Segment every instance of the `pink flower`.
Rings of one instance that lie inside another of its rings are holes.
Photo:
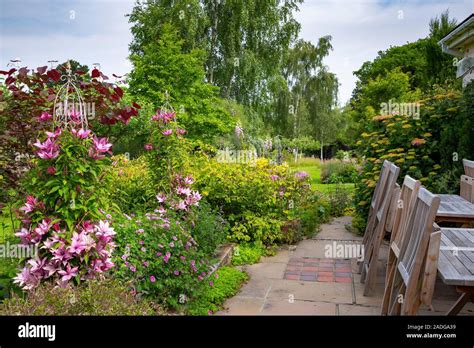
[[[80,139],[84,139],[88,137],[91,133],[91,131],[89,130],[85,130],[81,128],[79,131],[75,129],[71,129],[73,130],[71,131],[73,135]]]
[[[163,135],[168,136],[172,134],[172,129],[168,129],[162,132]]]
[[[161,203],[165,202],[166,198],[166,195],[162,193],[159,193],[156,197],[159,203]]]
[[[29,213],[31,212],[37,207],[38,203],[37,199],[34,197],[30,195],[28,196],[27,197],[27,201],[24,206],[19,209],[25,212],[25,213]]]
[[[149,266],[149,262],[148,261],[144,261],[143,264],[146,268],[147,267]]]
[[[212,288],[214,286],[214,282],[212,281],[210,281],[209,284]]]
[[[136,267],[134,266],[130,266],[130,270],[134,273],[136,272]]]
[[[100,139],[95,136],[93,138],[93,142],[94,148],[97,152],[102,153],[104,153],[110,151],[112,144],[108,143],[108,139],[104,137],[105,138],[100,138]]]
[[[17,275],[14,279],[13,277],[13,282],[17,284],[25,290],[30,290],[37,286],[38,282],[39,284],[39,279],[37,278],[33,275],[28,267],[25,267],[21,272],[17,274]]]
[[[299,171],[301,172],[297,172],[295,175],[296,178],[305,178],[309,176],[309,174],[308,173],[304,171]]]
[[[81,116],[80,112],[79,112],[75,109],[73,108],[69,113],[70,118],[75,122],[79,122],[80,120],[80,116]]]
[[[189,185],[193,184],[194,180],[192,176],[190,175],[189,175],[184,179],[184,183],[187,185]]]
[[[153,148],[152,144],[146,144],[145,143],[144,148],[146,151],[151,151]]]
[[[208,310],[208,315],[213,315],[213,311],[212,310]]]
[[[108,221],[104,221],[100,220],[98,225],[95,226],[96,233],[97,237],[107,243],[111,241],[113,237],[116,233],[112,227],[110,227]]]
[[[186,132],[186,130],[179,128],[176,129],[177,134],[182,135],[184,135]]]
[[[174,275],[179,276],[180,274],[181,273],[177,270],[175,270],[174,273]]]
[[[279,179],[279,176],[277,175],[271,175],[270,177],[272,181],[275,181]]]
[[[168,262],[171,256],[171,253],[170,252],[166,252],[165,256],[164,256],[163,260],[165,263],[169,263]]]
[[[238,137],[242,137],[243,135],[243,129],[240,125],[236,125],[235,128],[235,135]]]
[[[219,276],[216,272],[215,277],[217,280],[219,277]]]
[[[56,173],[56,169],[53,167],[48,167],[46,171],[48,174],[53,175]]]
[[[52,138],[48,138],[44,143],[42,143],[38,140],[33,145],[39,148],[41,150],[37,152],[37,154],[40,158],[45,159],[47,160],[56,158],[59,154],[59,145],[55,144]]]
[[[51,115],[47,112],[43,112],[38,118],[38,119],[40,122],[44,122],[49,120],[52,119],[52,115]]]
[[[150,275],[150,280],[153,284],[156,280],[156,279],[153,275],[151,277]]]
[[[68,252],[70,252],[72,254],[80,254],[85,248],[85,246],[83,240],[83,233],[79,234],[76,232],[74,232],[72,237],[72,241],[70,246],[68,248]]]
[[[62,270],[58,271],[58,274],[62,276],[61,281],[65,282],[70,280],[71,278],[75,277],[78,273],[78,267],[70,268],[72,267],[68,264],[66,267],[66,270]]]
[[[174,246],[174,242],[170,242],[169,245],[172,249]]]
[[[62,133],[62,132],[61,128],[57,127],[59,128],[56,128],[54,132],[49,132],[47,131],[45,132],[48,138],[50,138],[54,140],[59,137]]]

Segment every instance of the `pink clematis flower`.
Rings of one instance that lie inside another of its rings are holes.
[[[41,122],[45,122],[51,119],[52,119],[52,115],[51,115],[47,112],[43,112],[38,118],[39,121]]]
[[[164,256],[163,260],[165,263],[169,263],[168,262],[171,256],[171,253],[170,252],[166,252],[165,256]]]
[[[26,267],[22,269],[22,270],[14,279],[13,277],[13,282],[17,284],[25,290],[30,290],[37,286],[39,282],[39,279],[32,274],[30,268]]]
[[[62,133],[62,132],[61,128],[56,128],[54,132],[49,132],[47,131],[45,132],[48,138],[50,138],[54,140],[59,137]]]
[[[104,153],[110,151],[112,144],[108,143],[108,139],[104,137],[105,138],[100,138],[100,139],[95,136],[93,138],[93,144],[96,151],[100,153]]]
[[[48,138],[44,143],[42,143],[38,140],[33,145],[39,148],[40,149],[37,153],[37,154],[40,158],[45,159],[47,160],[56,158],[59,154],[59,145],[55,144],[52,138]]]
[[[184,135],[186,132],[186,130],[179,128],[177,128],[176,131],[178,135]]]
[[[153,275],[151,277],[150,275],[150,280],[153,284],[156,280],[156,279]]]
[[[62,270],[58,271],[58,274],[62,276],[61,281],[65,282],[70,280],[71,278],[75,277],[78,273],[78,267],[70,268],[72,267],[68,264],[66,267],[66,270]]]
[[[46,171],[48,173],[46,174],[52,175],[56,174],[56,168],[52,167],[48,167]]]
[[[29,213],[33,211],[38,205],[38,202],[36,198],[30,195],[28,196],[27,197],[27,201],[24,206],[20,208],[20,210],[26,212],[24,213]]]
[[[84,139],[88,137],[91,133],[91,131],[89,130],[85,130],[81,128],[82,129],[76,130],[77,129],[72,129],[72,131],[71,131],[73,135],[80,139]]]
[[[168,129],[162,132],[162,134],[166,136],[168,136],[172,134],[173,130],[172,129]]]
[[[145,143],[144,148],[146,151],[151,151],[153,149],[153,145],[151,144],[146,144]]]
[[[192,176],[190,175],[189,175],[184,179],[184,183],[187,185],[189,185],[193,184],[194,180]]]

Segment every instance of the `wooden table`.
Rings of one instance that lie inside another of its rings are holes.
[[[448,312],[447,315],[457,315],[468,301],[474,302],[474,229],[458,228],[441,228],[442,233],[438,263],[438,271],[443,282],[447,284],[456,286],[456,290],[462,294],[456,302]]]
[[[457,195],[443,194],[437,194],[440,198],[440,205],[437,214],[436,218],[436,222],[449,222],[470,223],[474,223],[474,204]]]

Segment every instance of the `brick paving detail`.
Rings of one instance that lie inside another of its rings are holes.
[[[350,259],[318,258],[303,257],[301,258],[290,258],[284,273],[283,279],[290,280],[308,281],[315,282],[333,282],[348,283],[352,282],[351,261]]]

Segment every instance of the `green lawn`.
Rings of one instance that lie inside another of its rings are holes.
[[[312,188],[323,193],[328,193],[336,189],[336,187],[341,187],[353,193],[355,189],[355,185],[353,183],[341,184],[325,184],[321,182],[320,173],[321,175],[321,168],[319,159],[308,158],[304,158],[295,163],[289,163],[290,167],[293,172],[303,171],[307,172],[310,176],[310,181]]]

